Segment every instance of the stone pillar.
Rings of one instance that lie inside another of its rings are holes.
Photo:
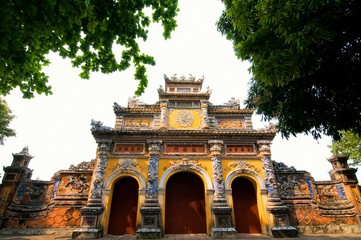
[[[108,154],[110,148],[111,140],[103,140],[98,142],[98,155],[92,178],[88,200],[87,205],[80,210],[82,215],[81,222],[81,228],[77,230],[72,233],[72,239],[94,239],[102,237],[103,231],[100,221],[100,217],[103,212],[104,208],[102,201],[102,194],[103,182]]]
[[[167,102],[165,101],[161,101],[163,102],[160,102],[161,113],[160,120],[160,128],[167,128]]]
[[[287,237],[298,237],[298,230],[290,225],[288,216],[289,212],[288,208],[280,198],[278,188],[278,183],[277,183],[271,158],[270,145],[272,141],[265,140],[257,141],[262,162],[262,166],[264,173],[265,179],[265,183],[267,190],[267,204],[266,209],[272,214],[273,218],[274,226],[271,227],[271,231],[273,236],[278,238]]]
[[[18,153],[13,154],[13,160],[11,166],[3,167],[4,173],[0,190],[0,229],[2,229],[6,223],[6,214],[8,207],[13,201],[14,195],[16,196],[17,190],[23,181],[27,181],[31,180],[33,170],[31,170],[28,166],[33,156],[30,155],[28,147],[26,146]],[[24,196],[21,194],[21,198]]]
[[[209,128],[208,123],[208,102],[204,100],[202,100],[201,103],[201,118],[202,116],[201,121],[201,126],[204,130],[205,129]]]
[[[212,170],[214,190],[214,195],[212,208],[212,212],[214,215],[215,221],[214,225],[211,230],[211,236],[214,238],[227,238],[231,235],[235,235],[236,231],[232,222],[231,214],[232,208],[228,205],[225,194],[225,186],[223,176],[221,154],[223,142],[222,140],[209,140],[210,150],[212,162]]]
[[[142,217],[141,228],[137,230],[138,238],[145,239],[157,239],[161,238],[162,232],[160,226],[160,208],[158,200],[158,172],[159,156],[161,149],[161,140],[148,140],[149,149],[149,159],[148,172],[146,192],[145,201],[144,205],[142,206],[140,210]]]

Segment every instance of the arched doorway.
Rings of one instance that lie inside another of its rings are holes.
[[[232,183],[232,189],[233,205],[235,220],[236,229],[238,233],[261,233],[261,228],[257,203],[257,198],[255,189],[251,181],[245,178],[241,177],[237,177]]]
[[[170,234],[183,234],[202,233],[206,233],[205,197],[204,192],[204,186],[202,180],[194,174],[189,172],[181,172],[171,176],[166,185],[166,195],[165,218],[165,233]]]
[[[136,230],[136,222],[138,199],[138,191],[139,187],[138,183],[135,178],[129,177],[125,177],[118,180],[114,185],[112,201],[110,212],[108,232],[110,234],[118,235],[127,234],[135,234]]]

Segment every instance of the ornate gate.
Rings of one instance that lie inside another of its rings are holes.
[[[135,234],[136,230],[136,222],[138,199],[138,191],[139,187],[138,183],[134,178],[130,177],[126,177],[120,179],[116,182],[114,187],[110,214],[108,232],[110,234],[118,235],[127,234]]]
[[[182,172],[174,175],[168,180],[166,187],[165,225],[165,233],[170,234],[179,234],[202,233],[206,233],[206,224],[205,203],[204,186],[202,180],[197,176],[189,172]]]
[[[238,233],[261,233],[261,228],[260,224],[258,208],[257,203],[257,198],[255,189],[251,181],[247,179],[242,177],[237,177],[232,183],[232,190],[233,204],[235,220],[236,229]]]

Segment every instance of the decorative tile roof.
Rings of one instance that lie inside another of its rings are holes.
[[[242,137],[240,136],[248,137],[253,136],[262,137],[268,137],[273,138],[278,130],[274,129],[262,129],[258,130],[252,129],[202,129],[192,130],[154,129],[111,129],[106,128],[102,129],[98,129],[92,130],[93,136],[112,135],[142,135],[147,136],[151,135],[158,136],[207,136],[211,137],[222,136],[222,137],[226,136],[235,137],[233,136]]]

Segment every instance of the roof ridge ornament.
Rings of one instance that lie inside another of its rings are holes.
[[[192,82],[201,83],[203,82],[205,78],[204,75],[197,79],[192,74],[188,74],[188,76],[181,75],[179,78],[176,73],[172,75],[174,76],[169,77],[165,74],[163,74],[164,78],[165,81],[180,82]]]
[[[240,109],[240,100],[233,97],[231,97],[231,99],[226,103],[223,104],[226,106],[227,106],[232,109]]]
[[[128,108],[135,108],[140,106],[141,105],[145,105],[145,103],[141,102],[138,97],[134,96],[133,97],[129,97],[128,100]]]
[[[94,120],[95,119],[91,119],[91,131],[93,132],[105,130],[111,130],[112,128],[107,126],[103,126],[103,122]]]

